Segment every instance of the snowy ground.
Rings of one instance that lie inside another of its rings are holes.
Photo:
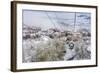
[[[31,62],[47,61],[58,61],[65,60],[67,61],[72,60],[76,60],[91,59],[91,37],[89,33],[85,31],[86,32],[81,31],[83,32],[73,32],[67,31],[61,32],[57,30],[51,29],[50,30],[42,31],[40,30],[34,33],[32,31],[32,33],[27,32],[23,33],[23,61],[24,63]],[[28,30],[29,32],[29,29]]]

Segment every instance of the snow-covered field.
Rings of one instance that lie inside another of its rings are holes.
[[[66,31],[61,31],[57,29],[49,29],[44,31],[36,27],[37,28],[30,27],[26,27],[28,28],[24,27],[27,29],[23,29],[23,62],[25,63],[29,62],[33,62],[50,61],[58,61],[67,60],[65,61],[74,60],[78,60],[91,59],[91,36],[89,32],[84,30],[76,31],[78,32]]]

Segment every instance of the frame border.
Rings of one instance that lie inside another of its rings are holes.
[[[28,71],[32,71],[47,70],[62,69],[67,69],[78,68],[93,67],[97,67],[98,65],[98,16],[97,18],[98,14],[98,7],[97,6],[83,5],[68,4],[55,3],[51,3],[39,2],[35,2],[21,1],[11,1],[11,71],[14,72],[19,72]],[[95,39],[96,45],[96,64],[94,65],[90,65],[76,66],[61,67],[44,68],[40,68],[34,69],[35,68],[29,69],[17,69],[17,4],[28,4],[43,5],[56,6],[60,6],[75,7],[90,8],[95,8],[96,10],[96,33],[95,37],[96,35],[96,41]]]

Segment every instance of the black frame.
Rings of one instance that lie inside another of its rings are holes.
[[[19,1],[12,1],[11,4],[11,71],[15,72],[26,71],[30,71],[45,70],[60,69],[64,69],[68,68],[66,69],[73,68],[79,68],[90,67],[94,67],[98,66],[98,48],[97,50],[98,46],[97,48],[98,44],[98,36],[97,38],[98,34],[98,28],[97,30],[98,25],[97,24],[98,20],[97,15],[98,17],[98,7],[96,6],[82,5],[77,5],[69,4],[65,4],[51,3],[36,2]],[[17,24],[17,14],[16,10],[17,8],[17,4],[29,4],[44,5],[56,6],[60,6],[75,7],[90,8],[95,8],[96,10],[96,36],[95,34],[96,38],[96,42],[95,40],[96,44],[96,64],[95,65],[91,65],[77,66],[62,67],[58,67],[46,68],[42,68],[38,69],[40,68],[36,69],[21,69],[17,70],[16,67],[17,67],[17,63],[16,58],[17,60],[16,56],[17,57],[16,49],[18,48],[16,48],[17,42],[17,31],[16,33],[17,27],[16,28]]]

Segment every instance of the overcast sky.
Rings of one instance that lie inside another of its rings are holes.
[[[66,29],[68,25],[69,26],[74,26],[75,23],[76,27],[78,25],[85,26],[89,28],[90,30],[91,22],[90,24],[91,20],[91,14],[89,13],[81,13],[83,12],[79,13],[76,12],[76,23],[75,20],[75,12],[64,12],[58,11],[60,12],[48,11],[39,11],[27,10],[23,10],[23,24],[30,26],[34,26],[41,27],[43,29],[55,28],[53,27],[60,29]]]

